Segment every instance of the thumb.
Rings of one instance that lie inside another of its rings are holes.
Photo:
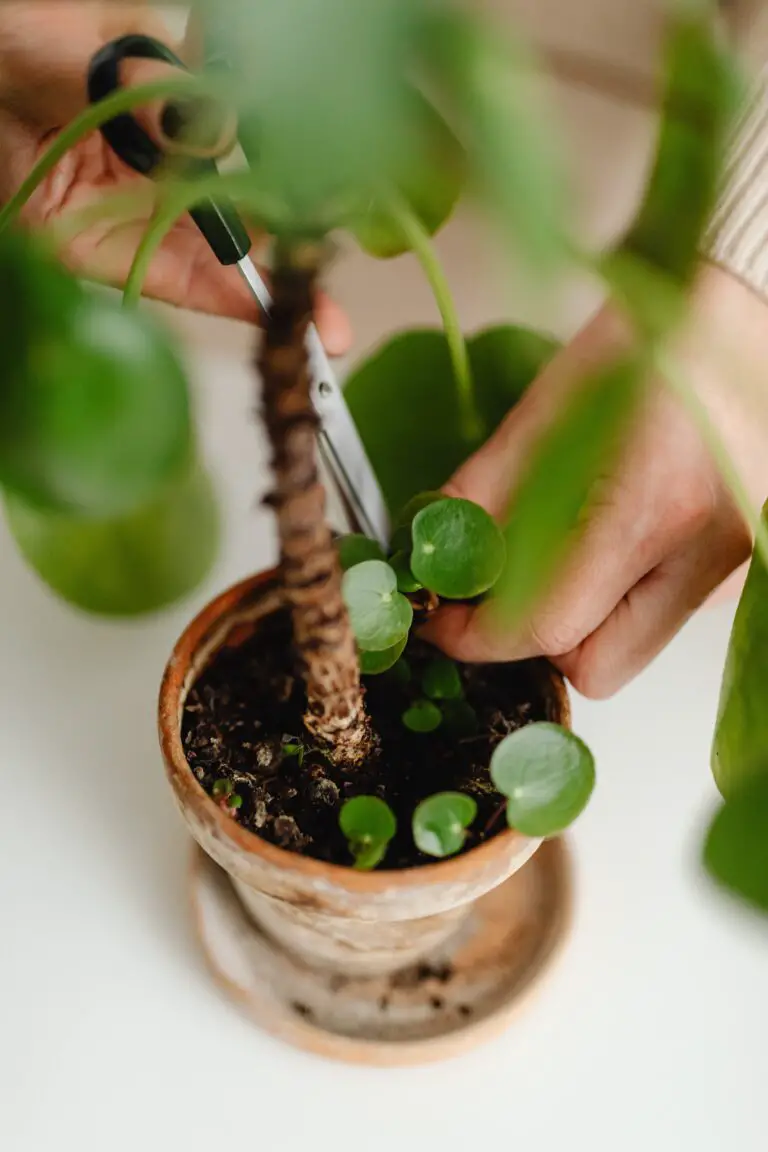
[[[189,96],[180,94],[167,101],[160,99],[148,103],[133,112],[134,117],[168,156],[180,155],[206,159],[223,157],[233,148],[237,133],[237,119],[234,111],[213,98],[190,92]],[[126,88],[185,74],[170,64],[144,59],[128,59],[121,65],[121,79]]]

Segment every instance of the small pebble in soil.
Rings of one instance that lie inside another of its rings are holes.
[[[273,822],[272,826],[275,838],[279,846],[297,851],[300,851],[303,844],[304,838],[294,818],[287,816],[279,816]]]
[[[316,780],[312,780],[308,786],[306,791],[307,799],[312,803],[316,803],[334,806],[338,805],[340,794],[339,787],[331,780],[326,777],[322,777]]]

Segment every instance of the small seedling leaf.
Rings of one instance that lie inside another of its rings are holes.
[[[442,722],[442,714],[439,708],[432,702],[428,700],[418,700],[405,711],[402,716],[402,721],[406,728],[416,733],[429,733],[437,729]]]
[[[385,560],[384,552],[378,542],[361,534],[350,534],[341,537],[336,541],[336,545],[342,570],[346,571],[354,566],[367,560]]]
[[[414,576],[411,570],[409,556],[406,552],[401,551],[396,553],[390,558],[389,563],[395,572],[399,591],[404,594],[414,593],[421,590],[423,586]]]
[[[282,745],[283,754],[287,756],[296,756],[299,767],[301,767],[303,763],[305,752],[305,748],[302,742],[296,741],[290,741]]]
[[[462,847],[466,838],[466,831],[476,817],[477,805],[473,798],[457,792],[444,792],[432,796],[421,802],[414,811],[412,825],[414,841],[419,850],[429,855],[442,858],[457,853]]]
[[[509,825],[526,835],[534,837],[548,837],[563,831],[582,812],[593,790],[595,779],[594,759],[590,750],[576,735],[559,725],[547,721],[529,724],[507,736],[495,749],[491,759],[490,772],[494,785],[507,799],[507,816]]]
[[[391,567],[383,561],[369,559],[348,570],[343,576],[343,593],[357,642],[361,650],[371,652],[382,652],[395,646],[407,636],[412,620],[412,609],[410,603],[397,589],[397,578]]]
[[[384,801],[374,796],[358,796],[346,801],[339,814],[339,824],[355,860],[355,867],[360,870],[369,870],[376,866],[384,856],[387,846],[396,833],[396,820],[392,811]]]
[[[461,698],[463,694],[463,686],[457,663],[445,657],[437,657],[430,662],[425,669],[422,678],[422,687],[427,696],[434,700],[456,700]]]
[[[212,788],[212,795],[216,798],[222,798],[230,795],[233,790],[232,782],[222,778],[215,781]]]
[[[446,498],[421,510],[416,516],[412,524],[413,547],[411,567],[414,574],[426,588],[446,599],[469,599],[489,590],[497,580],[504,566],[505,548],[503,537],[490,515],[477,504],[464,499]]]

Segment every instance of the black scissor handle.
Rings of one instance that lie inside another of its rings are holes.
[[[134,58],[158,60],[180,68],[187,67],[169,47],[152,38],[137,34],[128,34],[104,45],[92,58],[88,71],[87,88],[89,102],[96,103],[120,88],[120,64],[127,59]],[[190,214],[221,264],[228,265],[237,263],[250,252],[251,240],[236,210],[227,200],[207,198],[192,209]],[[101,126],[102,136],[120,159],[137,172],[149,176],[159,167],[165,158],[162,150],[131,114],[118,115]],[[187,162],[187,173],[200,175],[217,171],[213,160],[195,160]]]

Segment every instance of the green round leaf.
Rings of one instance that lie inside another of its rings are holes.
[[[398,588],[402,594],[414,593],[421,590],[422,586],[412,574],[410,566],[409,557],[406,553],[401,551],[396,553],[390,558],[389,563],[396,575]]]
[[[393,668],[400,662],[400,657],[406,646],[408,637],[407,633],[401,640],[390,648],[380,651],[361,651],[359,654],[360,670],[363,675],[373,675],[383,673]]]
[[[441,116],[419,92],[412,88],[407,95],[407,109],[403,110],[401,132],[403,137],[402,170],[389,182],[431,235],[437,232],[450,215],[459,195],[463,176],[464,156],[459,143]],[[367,252],[379,258],[390,258],[409,250],[408,240],[383,203],[375,195],[367,198],[364,212],[355,216],[350,226],[358,241]]]
[[[440,489],[472,452],[476,451],[499,424],[556,351],[558,344],[543,335],[518,327],[508,326],[487,329],[467,340],[477,403],[484,427],[475,439],[467,440],[462,429],[461,410],[445,334],[435,329],[404,332],[383,345],[351,373],[345,384],[345,397],[379,481],[393,520],[408,501],[418,493]],[[393,538],[392,550],[410,550],[410,535],[406,534],[404,542]]]
[[[341,566],[344,571],[367,560],[385,560],[386,558],[382,549],[378,542],[361,534],[350,534],[341,537],[335,542]]]
[[[427,696],[435,700],[457,700],[463,696],[463,686],[458,667],[455,662],[445,657],[436,657],[427,665],[422,676],[422,687]]]
[[[384,856],[388,844],[395,835],[397,826],[395,816],[387,804],[376,796],[359,796],[346,801],[342,807],[339,816],[339,824],[342,832],[347,840],[351,852],[355,859],[355,867],[361,870],[367,870],[376,866]]]
[[[349,569],[343,576],[343,593],[358,646],[364,651],[380,652],[393,647],[406,637],[412,621],[412,609],[409,601],[398,592],[396,575],[385,561],[368,560]]]
[[[762,912],[768,912],[768,778],[758,777],[747,781],[746,785],[729,797],[725,804],[719,808],[708,831],[704,849],[704,863],[709,873],[721,886]]]
[[[181,471],[190,448],[191,424],[185,376],[162,331],[146,313],[122,309],[114,299],[75,286],[62,314],[47,325],[22,333],[28,344],[10,362],[0,390],[0,482],[29,502],[47,510],[101,518],[127,513],[154,498],[165,484]],[[44,276],[37,290],[46,292]]]
[[[446,599],[468,599],[483,593],[493,586],[504,566],[505,556],[504,540],[494,521],[484,509],[469,500],[446,498],[425,508],[414,518],[412,529],[413,543],[411,567],[414,574],[427,589]]]
[[[193,591],[208,573],[216,557],[220,532],[218,508],[211,482],[203,466],[195,461],[160,497],[125,516],[103,521],[76,517],[43,511],[7,492],[5,501],[8,524],[22,555],[52,590],[69,602],[89,612],[118,616],[131,616],[164,608]]]
[[[406,728],[416,733],[429,733],[437,729],[442,721],[442,714],[439,708],[429,700],[418,700],[405,711],[402,716],[402,721]]]
[[[547,837],[563,831],[584,809],[593,790],[595,779],[594,759],[588,747],[571,732],[553,722],[530,723],[507,736],[494,750],[490,766],[491,778],[496,788],[508,799],[507,816],[510,826],[531,837]]]
[[[463,846],[466,839],[466,831],[476,817],[477,805],[473,798],[458,792],[444,792],[429,797],[419,804],[413,813],[412,826],[414,841],[419,850],[429,855],[442,858],[458,852]]]

